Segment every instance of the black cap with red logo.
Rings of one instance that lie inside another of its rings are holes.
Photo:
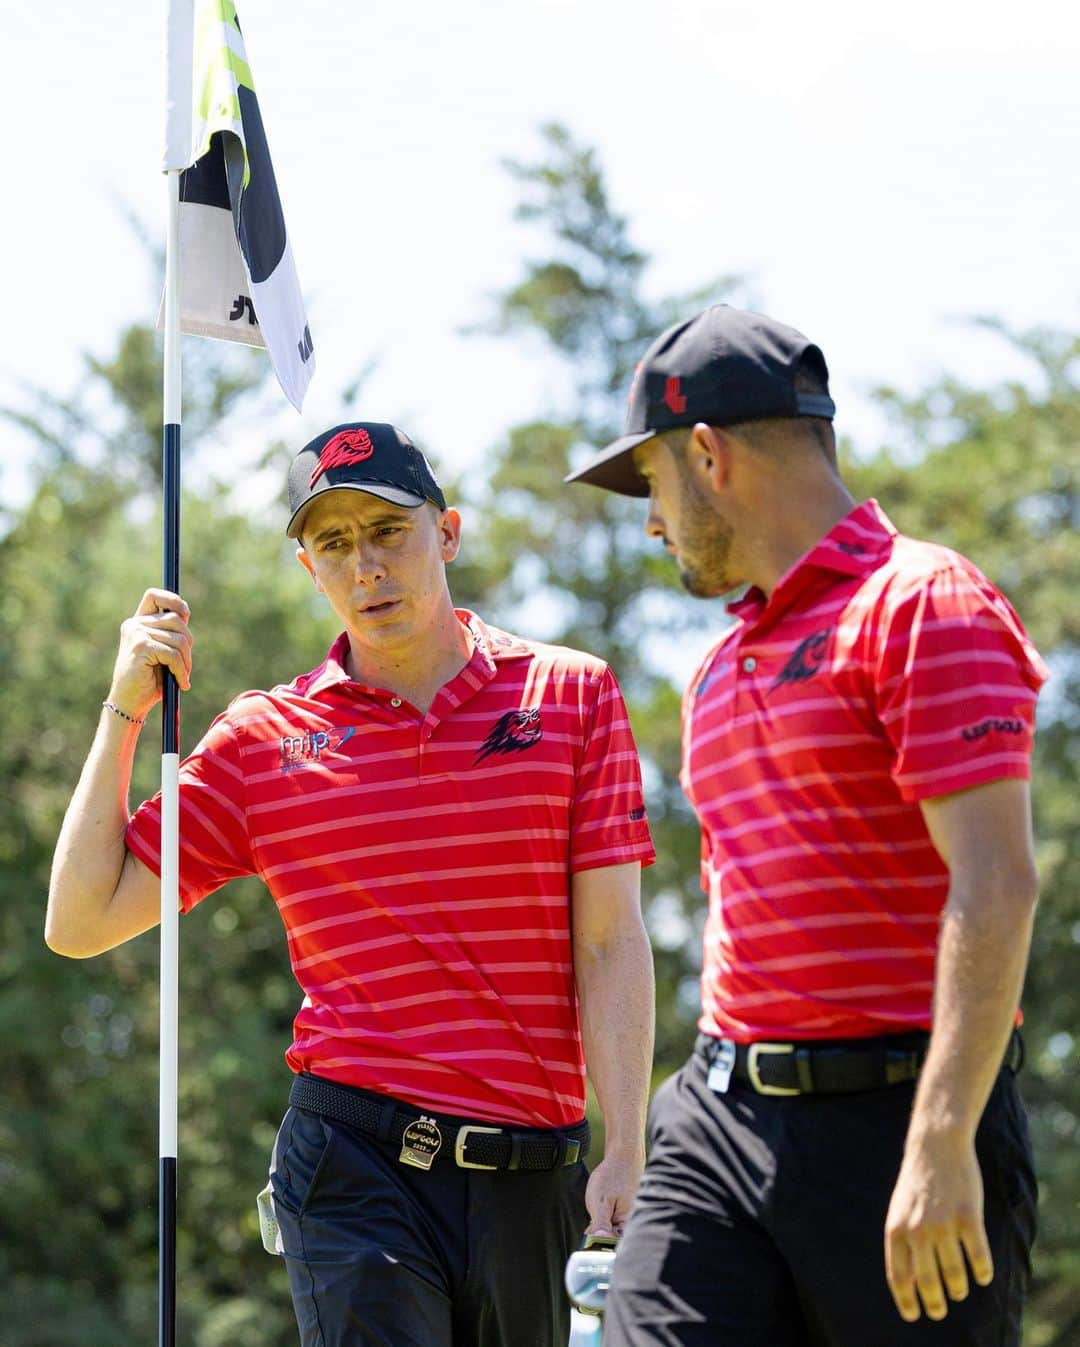
[[[288,492],[291,515],[286,536],[299,538],[307,508],[316,497],[329,490],[344,489],[361,491],[405,508],[417,508],[429,499],[442,511],[447,508],[445,499],[425,456],[402,431],[387,423],[349,423],[336,426],[313,439],[294,458],[288,477]]]
[[[633,465],[633,449],[662,431],[703,422],[720,426],[761,419],[806,416],[833,418],[836,406],[827,392],[828,371],[822,352],[801,333],[766,316],[720,304],[668,329],[653,342],[635,371],[624,434],[564,480],[587,482],[624,495],[646,497],[650,490]],[[808,392],[796,389],[796,374],[805,367],[824,391]]]

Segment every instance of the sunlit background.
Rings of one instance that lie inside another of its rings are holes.
[[[217,418],[206,409],[236,364],[209,367],[205,355],[236,350],[186,338],[184,586],[197,612],[199,666],[185,709],[185,748],[237,690],[285,679],[320,659],[333,628],[281,537],[283,454],[345,416],[397,421],[423,445],[465,504],[466,535],[451,583],[509,625],[598,651],[628,690],[660,859],[643,885],[658,974],[657,1081],[676,1067],[694,1030],[701,914],[697,829],[678,788],[678,695],[689,669],[724,621],[723,608],[680,598],[669,562],[643,541],[639,506],[557,480],[581,445],[587,378],[625,370],[630,353],[593,340],[594,371],[551,338],[551,293],[511,331],[496,331],[500,302],[552,254],[558,208],[529,225],[514,218],[529,189],[506,164],[551,165],[551,121],[590,151],[630,241],[651,260],[631,298],[643,309],[729,279],[724,294],[798,326],[825,349],[854,493],[878,495],[902,528],[964,549],[1013,597],[1055,674],[1041,702],[1034,791],[1042,903],[1025,1002],[1030,1061],[1024,1078],[1044,1192],[1027,1347],[1075,1347],[1079,1341],[1080,1011],[1074,967],[1080,938],[1080,528],[1080,247],[1080,7],[1066,1],[904,4],[605,0],[458,0],[237,0],[316,349],[318,369],[300,418],[270,383]],[[151,935],[76,965],[46,952],[40,930],[52,845],[105,689],[118,620],[158,578],[156,360],[146,331],[158,309],[166,195],[161,168],[164,5],[136,0],[57,0],[6,8],[0,38],[4,261],[0,290],[0,954],[0,1273],[3,1347],[102,1347],[151,1339],[155,1320],[156,940]],[[254,1208],[287,1085],[282,1055],[297,997],[274,907],[257,881],[240,881],[182,923],[180,1347],[288,1347],[296,1341],[283,1278],[260,1250]],[[132,797],[154,790],[156,743],[147,730]],[[623,292],[599,287],[592,316],[611,317]],[[590,417],[609,422],[620,392]]]
[[[499,162],[536,154],[538,124],[556,118],[599,152],[615,206],[629,217],[635,242],[654,259],[647,283],[658,295],[689,290],[724,274],[745,277],[745,298],[806,331],[826,350],[845,433],[871,445],[882,428],[866,390],[881,382],[911,389],[945,368],[973,381],[1026,370],[1001,341],[965,321],[989,313],[1015,326],[1075,325],[1080,309],[1080,95],[1080,9],[1064,0],[1006,4],[733,3],[729,0],[535,0],[531,3],[244,0],[239,10],[317,348],[318,368],[302,421],[283,411],[280,432],[298,443],[338,415],[340,391],[376,360],[364,397],[365,415],[400,419],[442,465],[483,464],[485,450],[507,424],[560,402],[564,377],[535,347],[463,334],[490,314],[489,295],[507,284],[530,247],[529,230],[511,221],[515,189]],[[1,53],[5,199],[0,401],[18,400],[20,382],[70,388],[85,349],[102,352],[120,323],[155,312],[159,283],[127,219],[131,215],[156,243],[162,234],[162,6],[118,0],[56,0],[52,5],[8,7]],[[20,492],[17,441],[7,440],[0,494]]]

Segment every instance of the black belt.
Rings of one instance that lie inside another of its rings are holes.
[[[708,1066],[729,1061],[731,1078],[747,1083],[763,1095],[835,1094],[872,1090],[912,1081],[917,1077],[928,1050],[929,1034],[919,1032],[864,1039],[805,1042],[761,1042],[742,1044],[699,1034],[695,1049],[703,1055]],[[1003,1065],[1014,1073],[1020,1070],[1025,1054],[1019,1029],[1012,1030]]]
[[[590,1148],[590,1129],[588,1120],[561,1130],[515,1129],[432,1113],[396,1100],[305,1073],[293,1078],[289,1105],[333,1119],[401,1149],[401,1162],[427,1170],[440,1151],[464,1169],[542,1171],[572,1165],[585,1158]]]

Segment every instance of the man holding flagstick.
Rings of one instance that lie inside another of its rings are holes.
[[[320,666],[285,685],[236,697],[179,769],[179,901],[184,912],[237,876],[258,873],[274,897],[287,930],[292,967],[304,993],[287,1058],[296,1075],[272,1162],[270,1242],[286,1259],[303,1347],[564,1347],[570,1323],[562,1268],[583,1233],[621,1234],[640,1177],[653,1022],[652,963],[639,905],[639,866],[652,860],[638,762],[622,697],[609,669],[593,656],[512,637],[453,607],[445,575],[462,533],[425,456],[393,425],[368,422],[332,427],[299,451],[289,475],[290,533],[298,558],[345,628]],[[155,925],[164,818],[160,797],[128,816],[127,791],[138,728],[159,696],[162,671],[190,686],[192,641],[188,607],[177,594],[151,589],[127,622],[94,745],[62,827],[52,877],[46,939],[57,952],[85,958]],[[605,1157],[586,1173],[585,1061],[605,1120]]]
[[[165,303],[164,576],[126,623],[96,736],[57,843],[45,934],[51,947],[71,957],[88,957],[162,923],[160,1347],[175,1344],[177,916],[236,875],[259,873],[279,904],[303,998],[288,1059],[297,1076],[274,1154],[264,1239],[285,1258],[304,1346],[563,1347],[570,1322],[561,1271],[587,1222],[594,1233],[620,1233],[640,1177],[653,1015],[651,959],[637,899],[640,865],[652,859],[636,755],[618,687],[599,660],[510,638],[451,606],[443,567],[456,555],[461,528],[423,457],[400,431],[381,423],[335,427],[301,450],[290,476],[291,528],[301,561],[346,627],[320,668],[286,686],[238,697],[182,765],[179,760],[179,691],[190,686],[192,638],[179,584],[180,330],[267,345],[282,389],[298,409],[313,369],[313,349],[232,0],[172,0],[169,9],[169,225]],[[130,817],[126,800],[135,745],[149,710],[163,696],[162,793]],[[605,1120],[606,1156],[587,1177],[583,1047]]]

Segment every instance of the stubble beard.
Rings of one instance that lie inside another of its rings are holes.
[[[690,595],[701,598],[718,597],[735,589],[743,582],[731,576],[730,559],[733,531],[706,502],[696,483],[686,475],[681,475],[678,558],[680,581]]]

